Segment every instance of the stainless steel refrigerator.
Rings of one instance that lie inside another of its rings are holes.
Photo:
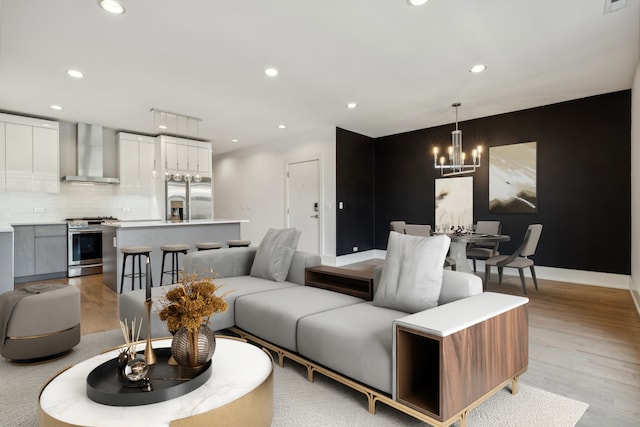
[[[213,219],[212,194],[211,179],[204,176],[200,182],[182,180],[176,181],[172,178],[165,181],[166,209],[166,221],[180,221],[209,219]]]

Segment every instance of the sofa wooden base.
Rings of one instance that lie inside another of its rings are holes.
[[[278,365],[284,368],[284,360],[289,359],[304,366],[307,370],[307,381],[313,382],[315,373],[321,374],[355,390],[366,395],[368,402],[368,411],[372,414],[376,414],[376,404],[379,402],[435,427],[446,427],[458,422],[460,427],[466,427],[468,414],[472,410],[495,394],[500,390],[510,384],[512,394],[516,395],[518,388],[518,381],[521,374],[525,372],[526,368],[522,370],[512,377],[507,379],[497,386],[484,394],[447,420],[438,420],[410,406],[394,400],[389,394],[376,390],[351,379],[323,366],[317,364],[305,358],[298,354],[282,348],[249,333],[237,327],[227,329],[242,338],[250,341],[274,352],[278,355]]]

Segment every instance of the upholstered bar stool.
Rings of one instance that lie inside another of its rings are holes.
[[[186,255],[188,250],[189,250],[189,246],[184,244],[177,244],[173,245],[164,245],[159,248],[163,251],[160,285],[164,284],[163,282],[163,278],[165,274],[171,274],[171,283],[176,283],[178,279],[179,273],[179,254],[181,253]],[[171,270],[165,270],[165,260],[167,255],[171,255]]]
[[[238,247],[247,247],[251,244],[251,240],[239,240],[234,239],[226,241],[229,248]]]
[[[149,259],[152,251],[150,246],[126,246],[121,248],[121,253],[124,255],[123,258],[122,270],[120,286],[120,293],[123,292],[124,281],[126,277],[131,277],[131,290],[135,290],[135,278],[137,277],[139,281],[139,288],[144,290],[144,286],[142,282],[142,277],[146,277],[146,259],[145,262],[145,270],[143,270],[142,259],[142,255]],[[126,268],[126,261],[130,255],[132,258],[132,264],[131,273],[125,274]],[[136,259],[138,264],[138,271],[136,274]],[[152,277],[150,276],[150,280],[152,281]]]
[[[223,244],[219,242],[202,242],[200,243],[196,243],[196,249],[199,251],[206,250],[219,249],[223,247]]]

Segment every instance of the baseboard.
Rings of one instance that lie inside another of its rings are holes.
[[[632,276],[630,279],[630,292],[635,305],[637,311],[640,316],[640,289],[637,284],[636,285],[634,281]]]
[[[361,262],[367,261],[373,259],[384,259],[387,251],[374,249],[366,251],[335,257],[336,256],[322,256],[322,263],[326,265],[341,266]]]
[[[609,288],[631,290],[631,275],[607,273],[540,266],[536,266],[535,269],[537,278],[547,280],[553,280],[586,285],[599,286]],[[384,259],[386,254],[386,250],[377,250],[377,249],[336,257],[323,257],[322,262],[327,265],[339,266],[366,261],[372,259]],[[477,261],[477,268],[478,272],[483,278],[484,268],[484,261]],[[517,269],[505,269],[504,276],[518,276]],[[640,294],[636,291],[634,296],[637,307],[640,302]],[[524,276],[531,278],[530,273],[527,268]]]

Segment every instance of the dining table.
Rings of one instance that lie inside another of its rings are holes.
[[[510,240],[510,235],[494,234],[481,234],[472,232],[470,233],[447,233],[451,240],[449,256],[453,258],[456,262],[456,270],[469,273],[474,274],[467,258],[467,248],[468,244],[473,243],[485,245],[490,245],[499,242],[505,242]]]

